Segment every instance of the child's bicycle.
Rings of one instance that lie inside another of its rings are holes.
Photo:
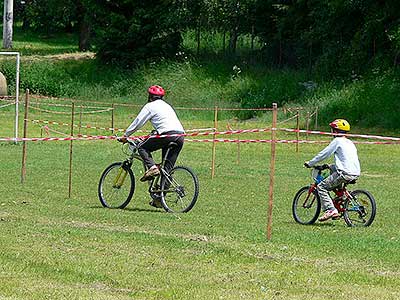
[[[161,163],[157,165],[161,174],[153,178],[149,183],[148,191],[156,207],[162,206],[167,212],[187,212],[191,210],[195,204],[197,200],[199,192],[199,182],[197,177],[193,170],[184,166],[176,166],[168,173],[165,169],[165,161],[171,148],[177,145],[171,141]],[[135,190],[135,176],[131,168],[134,160],[140,161],[146,172],[146,169],[142,159],[138,153],[138,147],[145,141],[141,140],[129,141],[121,147],[127,156],[126,161],[113,163],[106,168],[101,176],[98,187],[98,194],[100,202],[104,207],[113,208],[125,208],[131,200]]]
[[[376,214],[376,203],[374,198],[368,191],[362,190],[358,190],[350,191],[346,188],[348,184],[355,184],[355,180],[344,184],[333,191],[334,193],[333,202],[335,207],[341,216],[334,219],[340,219],[342,216],[348,226],[368,226],[372,224]],[[329,169],[329,165],[323,165],[321,166],[314,166],[311,173],[314,181],[311,185],[301,188],[296,194],[293,201],[292,211],[295,221],[301,224],[312,224],[316,222],[321,210],[321,203],[317,188],[318,183],[328,176],[329,172],[324,174],[323,171]]]

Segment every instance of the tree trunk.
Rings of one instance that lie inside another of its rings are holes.
[[[90,31],[91,33],[90,25],[85,21],[84,21],[80,24],[79,33],[79,50],[82,51],[88,51],[90,48]]]
[[[224,29],[223,36],[223,52],[225,56],[226,46],[226,32]]]
[[[236,53],[237,43],[238,37],[238,33],[236,29],[236,28],[232,30],[230,34],[229,48],[231,53],[234,54]]]
[[[239,19],[239,15],[240,1],[237,1],[236,3],[235,16],[234,25],[230,32],[230,35],[229,48],[231,52],[231,53],[235,54],[236,53],[237,43],[239,32],[239,24],[240,20]]]
[[[255,33],[255,29],[254,25],[252,25],[251,30],[251,51],[254,51],[254,45]]]
[[[86,17],[86,9],[80,0],[79,2],[78,0],[77,7],[77,13],[79,25],[79,50],[82,51],[88,51],[90,48],[90,37],[91,31],[90,24],[87,22]]]
[[[6,49],[11,49],[12,47],[13,27],[13,0],[4,0],[4,5],[3,26],[3,48]]]
[[[196,34],[197,50],[197,55],[198,57],[200,53],[200,49],[201,33],[201,23],[200,16],[199,18],[196,30]]]

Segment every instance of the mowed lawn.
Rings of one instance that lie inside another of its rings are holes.
[[[178,163],[190,166],[197,172],[200,180],[200,194],[198,202],[192,211],[186,214],[169,214],[148,205],[149,197],[146,193],[146,184],[139,182],[132,201],[125,210],[112,210],[101,207],[97,194],[97,185],[101,173],[108,164],[124,158],[119,144],[112,140],[74,142],[72,198],[68,198],[69,141],[29,142],[26,183],[20,184],[20,175],[22,144],[0,143],[0,195],[0,299],[308,299],[400,299],[400,236],[398,232],[400,221],[399,181],[400,145],[358,145],[363,174],[356,186],[371,191],[377,200],[377,217],[370,228],[348,228],[342,220],[307,226],[296,225],[291,215],[291,203],[296,190],[310,182],[309,170],[303,169],[302,164],[320,150],[325,144],[300,144],[298,154],[294,144],[278,144],[275,180],[272,240],[267,240],[266,233],[269,181],[270,145],[258,143],[241,144],[240,149],[236,143],[217,143],[216,148],[216,177],[211,179],[211,165],[212,143],[186,142]],[[243,135],[239,138],[270,139],[270,133]],[[261,124],[246,124],[241,127],[256,128]],[[135,174],[140,177],[140,166],[134,166]],[[205,128],[209,127],[209,123],[192,125]],[[284,139],[294,139],[294,135],[286,135]],[[310,141],[318,137],[309,136]]]

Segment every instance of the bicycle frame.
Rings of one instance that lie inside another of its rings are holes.
[[[170,171],[170,163],[168,160],[169,156],[175,147],[179,147],[179,143],[169,142],[163,153],[161,161],[157,166],[159,170],[159,174],[150,178],[144,178],[140,181],[148,180],[148,192],[151,198],[150,205],[159,208],[163,208],[168,212],[187,212],[191,210],[196,203],[199,193],[199,182],[197,177],[193,170],[186,166],[172,166]],[[128,205],[132,198],[136,187],[134,169],[137,170],[138,165],[134,168],[132,166],[135,160],[140,161],[145,171],[149,171],[138,150],[143,140],[133,140],[123,145],[122,150],[126,158],[122,161],[115,162],[107,166],[100,177],[98,188],[98,193],[99,199],[103,207],[112,208],[124,208]]]
[[[337,209],[339,213],[343,215],[343,214],[346,210],[345,206],[344,205],[346,201],[350,201],[354,200],[351,194],[347,189],[346,186],[350,183],[343,183],[341,186],[333,190],[335,196],[332,200],[333,203],[335,208]],[[303,204],[303,207],[306,208],[311,206],[315,200],[315,196],[313,199],[312,197],[312,201],[308,206],[306,205],[309,199],[311,194],[319,193],[318,192],[317,187],[318,183],[316,179],[315,182],[311,184],[309,190],[308,195],[306,199]],[[320,174],[322,170],[319,170],[319,176]],[[357,209],[353,209],[351,210],[355,210]]]
[[[125,152],[124,153],[128,154],[128,158],[123,162],[122,168],[118,174],[115,180],[114,185],[116,187],[121,187],[123,184],[127,175],[126,171],[122,176],[122,180],[121,177],[122,169],[131,168],[132,164],[135,159],[141,162],[145,171],[146,171],[146,167],[142,158],[137,152],[137,150],[143,142],[139,142],[138,144],[128,141],[128,144],[134,148],[129,154]],[[161,190],[160,187],[161,182],[160,181],[162,176],[171,184],[172,182],[168,173],[164,168],[166,158],[168,155],[171,148],[168,148],[166,154],[162,159],[161,163],[157,164],[161,174],[155,177],[149,183],[149,187],[148,191],[150,194],[153,193],[167,192],[169,190]]]
[[[370,226],[374,219],[376,214],[376,203],[374,197],[368,191],[361,189],[347,190],[347,185],[355,183],[355,180],[348,182],[344,182],[332,190],[330,195],[334,206],[340,214],[331,219],[336,219],[343,218],[348,226]],[[296,222],[305,225],[313,224],[318,219],[322,206],[318,191],[318,184],[328,176],[329,176],[326,172],[322,173],[323,170],[329,169],[329,165],[323,165],[321,166],[314,166],[311,174],[313,179],[312,183],[299,189],[293,200],[292,209],[293,216]]]
[[[307,206],[306,204],[307,204],[309,200],[311,195],[317,193],[317,185],[318,184],[315,183],[311,184],[309,189],[308,194],[305,201],[304,202],[302,206],[304,207],[302,208],[308,208],[312,206],[316,198],[317,197],[312,197],[311,204],[310,202]]]

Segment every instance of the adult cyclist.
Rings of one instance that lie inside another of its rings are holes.
[[[185,131],[173,108],[164,99],[165,91],[160,85],[153,85],[148,88],[148,98],[147,102],[133,121],[126,130],[124,136],[118,140],[125,143],[128,137],[143,126],[149,120],[158,135],[174,135],[160,138],[149,138],[140,145],[138,152],[143,160],[147,170],[140,180],[145,181],[150,180],[161,173],[156,165],[151,153],[162,148],[162,157],[164,157],[170,142],[176,143],[176,146],[172,148],[169,152],[165,162],[165,169],[168,173],[173,167],[184,144],[184,139],[183,135]]]

